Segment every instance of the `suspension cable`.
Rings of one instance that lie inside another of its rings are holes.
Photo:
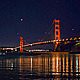
[[[52,27],[54,23],[54,20],[53,22],[46,33],[47,34],[43,34],[42,39],[43,41],[47,36],[48,35],[49,35],[53,29],[55,27]]]

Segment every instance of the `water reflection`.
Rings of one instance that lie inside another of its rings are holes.
[[[80,55],[78,54],[74,55],[76,54],[60,54],[56,53],[58,54],[51,53],[53,54],[49,53],[51,54],[44,54],[32,56],[26,56],[28,55],[24,56],[25,55],[14,57],[13,55],[13,58],[10,58],[10,56],[5,56],[1,57],[0,55],[0,80],[6,80],[7,77],[7,80],[26,80],[24,79],[31,80],[33,79],[38,80],[71,80],[69,79],[74,80],[79,80],[80,76]]]

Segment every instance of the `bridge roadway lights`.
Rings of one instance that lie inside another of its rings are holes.
[[[63,42],[64,42],[64,44],[70,43],[71,41],[75,41],[80,43],[80,37],[78,38],[73,39],[73,38],[68,39],[67,37],[67,39],[57,40],[46,41],[40,42],[29,44],[23,46],[23,37],[20,37],[20,46],[16,47],[15,46],[16,51],[18,51],[17,48],[18,50],[20,47],[20,52],[23,52],[23,47],[27,47],[32,46],[43,44],[52,43],[54,43],[56,48],[57,48],[57,45]],[[77,39],[77,40],[76,41],[76,39]]]

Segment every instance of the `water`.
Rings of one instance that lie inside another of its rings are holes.
[[[80,55],[78,54],[64,54],[62,53],[58,54],[60,53],[53,54],[55,53],[51,53],[49,54],[34,55],[30,56],[32,55],[17,55],[0,56],[0,80],[79,80],[80,78]]]

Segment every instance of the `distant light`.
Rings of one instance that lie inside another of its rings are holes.
[[[32,47],[32,44],[31,45]]]
[[[47,32],[44,33],[47,34]]]
[[[74,44],[76,45],[80,44],[78,43]]]
[[[22,17],[21,20],[22,21],[23,21]]]
[[[58,40],[57,39],[57,41],[58,41]]]
[[[64,39],[61,40],[64,41]]]
[[[72,38],[69,39],[72,40]]]
[[[62,39],[58,40],[61,41],[61,40]]]
[[[42,41],[42,40],[41,39],[41,41]]]
[[[73,28],[72,30],[74,30]]]
[[[18,32],[17,34],[19,34]]]
[[[40,39],[37,40],[40,41]]]
[[[68,39],[67,37],[66,42]]]
[[[78,40],[75,41],[78,42]]]
[[[74,40],[77,40],[77,37],[75,37]]]

